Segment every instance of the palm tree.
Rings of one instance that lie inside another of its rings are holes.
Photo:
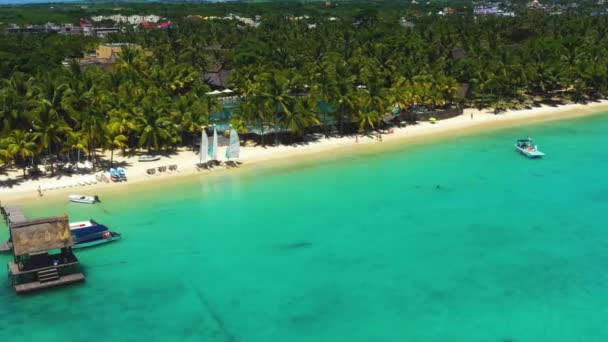
[[[35,141],[35,138],[32,133],[26,131],[20,130],[13,130],[8,139],[8,143],[7,150],[10,155],[17,158],[18,160],[22,162],[23,170],[23,176],[26,177],[27,158],[34,157],[38,152],[38,146]]]
[[[260,84],[260,97],[263,104],[264,112],[272,113],[270,117],[275,128],[279,127],[283,118],[290,115],[292,109],[294,97],[291,93],[291,87],[290,79],[285,72],[276,71],[272,73],[262,73],[257,79]],[[275,143],[278,136],[278,130],[276,130],[277,134],[275,134]]]
[[[13,157],[8,150],[9,139],[8,138],[6,139],[0,139],[0,163],[4,164],[8,163],[13,160]]]
[[[318,101],[313,97],[308,96],[306,97],[300,97],[297,99],[293,110],[285,114],[284,125],[289,131],[298,136],[302,136],[306,128],[321,124],[316,113],[318,109]]]
[[[104,136],[104,142],[103,147],[109,149],[111,153],[110,167],[113,167],[113,158],[114,150],[119,149],[124,150],[126,147],[127,138],[125,135],[118,133],[114,131],[108,131]]]
[[[139,134],[139,146],[145,146],[150,152],[152,148],[157,150],[167,142],[172,142],[174,124],[167,115],[166,104],[162,99],[153,100],[152,98],[145,98],[141,105],[137,108],[138,112],[136,127]]]
[[[365,131],[369,128],[374,129],[380,121],[382,117],[382,113],[375,107],[373,101],[373,97],[366,91],[359,91],[356,95],[354,101],[355,106],[356,110],[356,114],[355,119],[358,125],[358,131],[361,132]]]
[[[67,153],[69,159],[72,150],[78,150],[78,156],[80,156],[80,152],[89,153],[89,151],[87,148],[88,143],[87,139],[87,135],[80,132],[75,132],[71,131],[67,133],[67,138],[64,142],[61,152]]]
[[[414,96],[412,87],[410,82],[404,77],[399,77],[393,84],[389,91],[388,99],[396,106],[402,111],[412,106]]]

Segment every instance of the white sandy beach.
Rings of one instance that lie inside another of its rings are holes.
[[[363,146],[367,148],[382,148],[389,144],[400,144],[412,139],[434,139],[454,134],[506,127],[516,125],[522,125],[541,121],[573,118],[608,111],[608,100],[585,105],[575,104],[553,107],[545,106],[528,110],[508,111],[498,115],[485,111],[466,109],[463,115],[432,124],[425,122],[400,128],[394,128],[392,134],[382,134],[382,141],[370,136],[328,138],[322,137],[306,144],[271,146],[264,147],[256,146],[242,146],[239,160],[243,163],[238,169],[246,169],[262,162],[279,161],[283,163],[296,163],[301,159],[351,151],[355,148],[359,152]],[[144,182],[167,182],[174,179],[197,175],[202,178],[211,173],[223,172],[229,170],[222,166],[211,170],[197,171],[194,164],[199,161],[196,153],[187,149],[181,149],[170,156],[163,156],[160,160],[152,162],[138,162],[137,156],[122,156],[119,152],[114,154],[115,163],[120,164],[127,170],[128,182],[113,183],[98,182],[97,184],[66,187],[44,191],[41,198],[38,192],[39,187],[45,188],[51,185],[71,183],[86,176],[82,174],[60,175],[23,180],[22,169],[9,168],[0,173],[0,201],[7,202],[30,201],[45,198],[77,194],[90,195],[119,190],[124,191],[132,184],[140,184]],[[148,168],[178,164],[178,172],[149,176],[145,173]],[[226,147],[219,147],[218,155],[223,157]],[[109,160],[109,151],[104,157]],[[11,179],[15,184],[9,186]],[[101,174],[100,169],[94,174]]]

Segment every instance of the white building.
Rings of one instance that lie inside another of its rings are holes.
[[[120,23],[124,22],[128,22],[128,18],[125,16],[119,14],[117,15],[113,15],[108,18],[112,20],[115,22]]]
[[[160,17],[155,15],[146,15],[148,16],[144,16],[144,20],[147,22],[151,23],[155,23],[159,21],[160,19]]]
[[[145,20],[143,16],[137,15],[132,15],[128,17],[127,20],[129,24],[140,24],[144,22]]]

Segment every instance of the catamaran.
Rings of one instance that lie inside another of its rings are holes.
[[[209,165],[208,164],[208,151],[209,147],[208,138],[204,128],[203,128],[201,132],[201,141],[199,153],[199,163],[195,165],[198,170],[203,169],[207,169]]]
[[[229,144],[226,150],[226,164],[232,166],[236,166],[238,163],[239,154],[240,150],[240,143],[239,139],[238,134],[235,129],[231,127]]]
[[[538,151],[538,150],[537,146],[533,144],[532,139],[528,138],[526,139],[520,139],[516,141],[515,147],[517,151],[518,151],[529,158],[539,158],[544,156],[545,154],[542,152]]]
[[[210,146],[209,153],[209,159],[208,164],[215,165],[220,165],[220,162],[217,157],[217,151],[218,141],[217,130],[215,126],[214,127],[212,145]]]

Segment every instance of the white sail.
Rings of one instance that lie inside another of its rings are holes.
[[[229,159],[233,158],[238,159],[239,155],[240,148],[240,144],[238,135],[235,129],[233,127],[230,132],[230,137],[229,144],[226,151],[226,158]]]
[[[213,139],[212,144],[210,147],[209,152],[210,160],[217,160],[217,147],[218,143],[217,132],[216,128],[214,126]]]
[[[205,129],[202,129],[201,136],[201,141],[199,154],[200,158],[200,163],[202,164],[207,162],[208,160],[207,156],[208,146],[208,138],[206,134]]]

